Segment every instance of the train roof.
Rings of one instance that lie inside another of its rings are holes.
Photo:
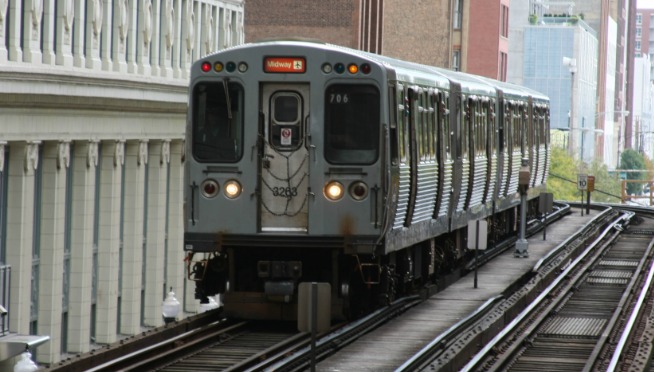
[[[484,77],[398,59],[328,43],[317,40],[298,38],[300,39],[276,39],[264,40],[235,46],[224,49],[210,55],[208,57],[223,53],[235,52],[245,50],[262,48],[266,49],[275,48],[301,47],[316,51],[335,52],[360,58],[380,66],[389,72],[389,79],[393,74],[396,79],[408,83],[432,86],[439,88],[448,88],[451,82],[455,82],[461,85],[462,91],[471,94],[481,94],[491,96],[495,96],[498,89],[511,96],[531,96],[542,101],[549,101],[548,97],[541,93],[531,89],[514,84],[499,81]]]

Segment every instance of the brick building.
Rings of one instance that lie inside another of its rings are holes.
[[[450,66],[450,42],[451,38],[449,0],[420,1],[408,3],[401,0],[337,0],[326,2],[319,0],[288,0],[276,1],[273,8],[267,0],[248,0],[245,4],[245,41],[250,42],[271,38],[299,37],[316,39],[330,43],[373,52],[421,63],[446,67]]]

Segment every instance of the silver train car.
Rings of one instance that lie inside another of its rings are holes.
[[[268,41],[233,47],[202,58],[192,65],[186,139],[185,198],[185,244],[188,278],[196,282],[196,297],[207,302],[207,296],[221,294],[226,315],[243,318],[292,320],[297,317],[298,284],[304,282],[329,283],[331,318],[355,318],[422,284],[444,285],[443,277],[460,269],[470,255],[466,248],[467,225],[470,220],[487,219],[492,232],[489,244],[516,233],[520,198],[518,183],[521,159],[528,159],[530,179],[527,193],[531,210],[545,186],[549,164],[549,99],[538,92],[506,83],[317,42],[299,41]]]

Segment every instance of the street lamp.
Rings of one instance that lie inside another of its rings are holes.
[[[571,75],[571,95],[569,129],[570,129],[568,145],[568,151],[571,156],[573,156],[576,148],[576,144],[574,140],[574,134],[573,132],[575,128],[574,102],[575,92],[574,88],[575,86],[575,81],[574,77],[577,70],[576,62],[576,58],[563,57],[562,62],[564,66],[568,67]]]

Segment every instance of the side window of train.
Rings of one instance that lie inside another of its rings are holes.
[[[496,125],[495,106],[496,102],[493,98],[488,102],[487,119],[489,127],[487,132],[488,134],[488,144],[490,151],[491,149],[491,154],[495,153],[496,147],[496,135],[497,129]]]
[[[428,122],[427,120],[428,110],[426,106],[426,95],[427,93],[424,89],[419,91],[418,100],[418,110],[419,112],[418,119],[419,120],[418,127],[419,134],[418,138],[420,143],[419,147],[420,153],[420,160],[425,161],[428,159],[429,149],[429,145],[428,141],[429,137]]]
[[[460,140],[457,142],[460,146],[460,150],[459,154],[463,159],[467,158],[468,152],[469,142],[469,137],[468,133],[470,125],[469,121],[470,119],[470,100],[462,97],[462,109],[460,115]]]
[[[517,104],[512,115],[513,119],[513,149],[514,151],[518,150],[522,150],[522,106]]]
[[[238,83],[229,83],[227,90],[222,81],[207,83],[202,83],[195,86],[193,93],[192,133],[193,141],[193,155],[199,161],[232,163],[237,161],[242,157],[243,119],[243,89]]]
[[[500,140],[501,152],[507,152],[509,148],[509,137],[511,130],[510,126],[511,124],[511,110],[510,103],[504,101],[502,109],[503,111],[502,115],[501,132],[502,134]]]
[[[389,116],[391,121],[389,131],[390,129],[390,149],[391,163],[394,165],[398,165],[399,161],[398,138],[398,123],[400,116],[400,109],[398,104],[399,96],[398,89],[395,85],[389,88],[389,105],[390,111]]]
[[[407,153],[408,145],[407,147],[408,135],[407,137],[408,122],[410,115],[410,104],[408,94],[408,88],[402,86],[402,88],[399,93],[400,93],[400,106],[398,122],[398,136],[400,152],[400,161],[405,164],[407,160]]]
[[[449,94],[446,92],[439,92],[436,98],[436,112],[437,110],[436,119],[436,148],[437,160],[447,161],[451,159],[451,136],[449,114]]]
[[[437,123],[436,119],[437,115],[436,116],[437,109],[436,100],[437,94],[434,90],[430,90],[428,94],[427,100],[428,110],[428,117],[429,137],[428,139],[430,152],[429,153],[429,159],[434,160],[436,159],[437,128],[436,123]]]
[[[360,84],[335,84],[327,87],[325,94],[325,157],[328,162],[335,164],[371,164],[377,161],[379,152],[380,132],[380,92],[374,85]]]

